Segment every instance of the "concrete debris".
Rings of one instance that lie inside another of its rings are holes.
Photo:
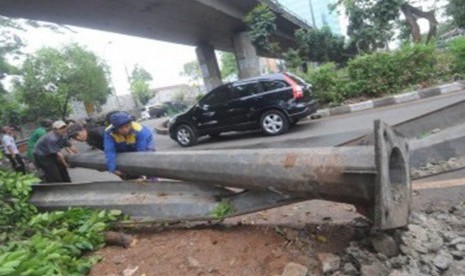
[[[465,260],[460,260],[462,261],[454,261],[449,268],[443,275],[446,276],[450,276],[465,275]]]
[[[371,240],[371,242],[375,250],[376,251],[388,257],[393,257],[398,255],[399,253],[399,249],[397,244],[395,240],[391,236],[384,234],[374,236]]]
[[[319,253],[318,255],[317,253],[317,258],[321,264],[322,269],[323,273],[327,273],[332,272],[338,269],[340,265],[341,259],[336,255],[329,253]]]
[[[134,266],[136,267],[129,267],[124,270],[122,274],[124,275],[122,276],[131,276],[135,275],[135,273],[139,270],[139,266]]]
[[[343,267],[343,274],[345,275],[349,275],[354,276],[359,274],[359,273],[356,267],[351,263],[345,263]]]
[[[287,263],[281,276],[307,276],[308,274],[308,268],[302,265],[296,263],[290,262],[291,263]]]
[[[125,260],[127,260],[125,256],[121,255],[117,255],[119,256],[115,256],[112,260],[115,265],[118,265],[123,263],[127,261]]]
[[[446,172],[462,168],[465,168],[465,157],[453,157],[448,160],[429,163],[423,167],[419,168],[411,168],[411,178],[414,179],[420,178],[432,175]]]
[[[338,268],[325,273],[325,275],[380,275],[393,276],[416,275],[436,275],[440,276],[465,275],[465,221],[462,215],[462,210],[465,215],[465,205],[463,203],[448,210],[441,209],[418,212],[413,213],[409,225],[404,228],[382,233],[378,232],[369,234],[362,239],[350,243],[340,258],[341,262]]]
[[[198,260],[192,257],[188,257],[187,259],[189,266],[190,267],[195,268],[200,267],[200,264]]]
[[[453,260],[453,256],[450,254],[446,252],[442,251],[434,258],[434,262],[433,260],[435,266],[442,270],[444,270],[448,269]]]
[[[386,273],[387,269],[379,262],[375,262],[375,263],[368,265],[363,265],[360,270],[360,272],[361,276],[365,276],[382,275],[386,275]]]

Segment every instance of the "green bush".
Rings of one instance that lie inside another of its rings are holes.
[[[421,84],[424,86],[430,85],[435,74],[436,66],[435,48],[433,44],[416,44],[414,45],[408,45],[403,47],[398,51],[394,52],[393,55],[397,62],[397,71],[401,73],[400,78],[400,85],[402,89],[410,85]]]
[[[377,53],[367,54],[359,56],[349,61],[347,68],[349,78],[351,83],[349,87],[352,95],[358,95],[375,96],[388,93],[398,88],[398,78],[400,74],[396,70],[397,68],[395,60],[390,53],[378,52]]]
[[[119,211],[106,212],[79,208],[71,208],[66,211],[58,211],[39,213],[36,208],[28,203],[32,184],[38,181],[31,176],[0,171],[0,275],[85,275],[94,263],[98,262],[98,257],[83,257],[86,253],[97,249],[104,244],[103,232],[108,226],[108,222],[116,220],[121,215]]]
[[[465,74],[465,37],[461,37],[461,38],[454,39],[449,45],[448,49],[451,53],[453,56],[454,71],[457,73],[461,74]]]
[[[349,93],[355,95],[363,95],[373,97],[396,93],[411,85],[420,84],[428,84],[434,75],[436,60],[434,56],[434,45],[429,45],[416,44],[405,46],[398,50],[393,52],[378,52],[359,56],[348,62],[347,68],[351,84],[348,85]]]
[[[433,44],[421,44],[407,45],[395,51],[389,52],[377,52],[358,56],[348,62],[347,68],[337,69],[335,63],[328,63],[310,71],[301,77],[312,84],[315,95],[322,106],[330,106],[337,105],[349,99],[364,97],[373,98],[391,94],[399,93],[414,86],[426,87],[439,82],[450,81],[454,73],[465,74],[465,38],[454,40],[447,50],[435,49]]]
[[[335,105],[339,104],[344,101],[346,96],[344,91],[345,85],[344,81],[339,77],[338,70],[336,70],[336,63],[327,63],[313,70],[311,70],[305,75],[303,77],[306,81],[312,84],[312,89],[316,98],[320,104],[325,105]]]
[[[449,51],[440,49],[435,50],[435,56],[436,62],[434,75],[433,80],[440,83],[444,82],[448,82],[452,80],[455,73],[454,58],[453,54]]]

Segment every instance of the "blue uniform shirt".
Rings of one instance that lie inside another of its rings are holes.
[[[116,154],[122,152],[150,151],[154,151],[155,149],[154,141],[152,132],[146,127],[136,122],[131,122],[132,127],[132,131],[126,136],[122,135],[112,132],[112,128],[111,124],[105,131],[104,144],[104,150],[107,162],[107,167],[108,171],[113,172],[116,170]]]

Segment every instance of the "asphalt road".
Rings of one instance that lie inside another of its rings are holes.
[[[461,100],[465,100],[465,91],[461,91],[454,93],[403,104],[368,110],[320,119],[301,122],[291,129],[289,133],[280,136],[270,137],[263,136],[259,131],[236,133],[227,133],[214,140],[206,138],[202,139],[198,145],[186,149],[181,147],[174,141],[165,135],[157,135],[156,139],[157,151],[164,151],[191,150],[199,150],[228,148],[242,148],[297,147],[314,147],[333,146],[367,133],[372,131],[374,120],[380,119],[392,125],[421,115],[456,102]],[[150,120],[142,123],[152,128],[156,125],[157,120]]]
[[[396,124],[461,100],[465,100],[465,91],[426,99],[420,101],[364,111],[321,119],[301,122],[284,135],[273,137],[267,137],[263,135],[258,131],[242,133],[227,133],[214,140],[204,139],[196,146],[189,148],[182,148],[175,142],[165,135],[156,135],[156,141],[157,151],[201,150],[216,149],[249,148],[292,147],[314,147],[333,146],[367,133],[371,132],[374,120],[381,119],[390,124]],[[119,178],[107,172],[100,172],[93,170],[78,168],[74,168],[69,170],[73,182],[108,181],[119,181]],[[144,125],[153,128],[160,120],[143,121]]]

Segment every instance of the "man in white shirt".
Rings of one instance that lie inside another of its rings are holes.
[[[13,136],[13,130],[10,126],[6,126],[2,128],[3,135],[2,140],[3,147],[4,145],[5,154],[9,160],[13,168],[16,172],[26,173],[26,167],[24,162],[20,154]]]

